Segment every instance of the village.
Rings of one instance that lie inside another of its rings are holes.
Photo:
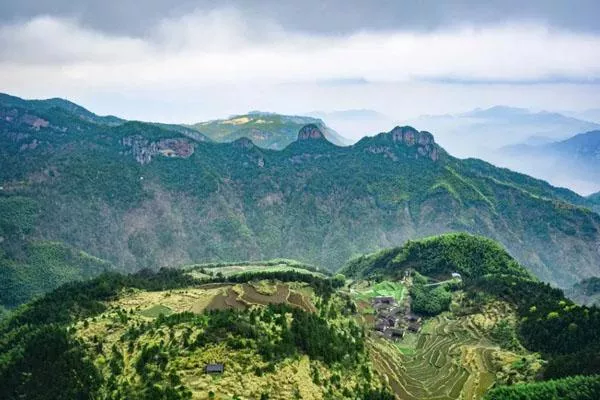
[[[422,325],[422,318],[411,311],[411,297],[407,295],[403,298],[400,304],[394,296],[374,296],[371,300],[371,304],[375,312],[374,333],[380,336],[392,340],[401,340],[406,333],[416,333],[420,332]],[[410,271],[406,271],[402,281],[407,285],[409,281]],[[462,280],[460,274],[453,272],[450,279]],[[444,282],[432,284],[436,285]]]
[[[377,296],[372,299],[372,304],[376,314],[376,319],[374,328],[376,333],[390,339],[402,339],[406,332],[417,333],[421,330],[421,318],[411,312],[409,296],[402,304],[398,304],[395,298],[390,296]]]

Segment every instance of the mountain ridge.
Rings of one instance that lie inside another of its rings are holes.
[[[553,187],[547,183],[474,159],[460,160],[447,153],[428,132],[404,126],[364,139],[352,146],[340,147],[323,140],[296,142],[282,150],[263,149],[247,138],[228,143],[195,140],[159,125],[129,122],[113,127],[89,123],[54,109],[22,112],[12,119],[0,118],[0,196],[8,197],[21,196],[37,203],[39,211],[24,239],[59,241],[106,260],[122,271],[203,262],[291,258],[335,270],[353,255],[444,232],[465,231],[495,238],[541,279],[565,286],[598,273],[594,266],[600,265],[597,244],[600,240],[600,217],[590,211],[591,201],[568,190]],[[3,234],[8,257],[16,257],[23,237]],[[0,112],[12,111],[13,107],[0,107]]]

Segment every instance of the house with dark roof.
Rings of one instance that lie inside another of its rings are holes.
[[[396,339],[402,339],[404,336],[404,329],[398,328],[393,328],[389,330],[389,331],[391,338]]]
[[[421,327],[420,323],[414,322],[410,322],[407,327],[407,330],[414,333],[418,333],[420,331]]]

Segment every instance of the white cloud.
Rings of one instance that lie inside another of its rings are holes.
[[[176,19],[165,19],[145,38],[116,37],[90,30],[73,20],[39,17],[23,23],[0,27],[0,72],[4,81],[36,83],[42,77],[67,86],[137,88],[149,85],[191,87],[220,83],[239,83],[260,82],[269,84],[363,78],[373,82],[382,82],[443,79],[509,81],[559,79],[600,79],[600,37],[590,35],[548,30],[542,26],[524,23],[483,28],[466,28],[423,33],[396,32],[378,33],[363,32],[340,37],[310,35],[287,32],[272,22],[252,19],[252,24],[234,9],[226,9],[205,14],[195,13]]]

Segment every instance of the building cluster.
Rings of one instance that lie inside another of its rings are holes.
[[[377,296],[372,299],[372,305],[375,310],[376,316],[375,327],[375,331],[379,334],[390,339],[403,339],[405,332],[409,332],[416,333],[420,331],[421,327],[421,318],[411,312],[409,303],[400,306],[396,301],[394,297],[388,296]]]

